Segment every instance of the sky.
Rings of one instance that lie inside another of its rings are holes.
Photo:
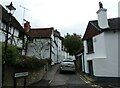
[[[14,7],[16,8],[16,10],[13,15],[15,16],[18,21],[19,21],[22,26],[23,24],[23,19],[25,19],[29,21],[31,25],[31,28],[43,28],[54,27],[54,29],[56,29],[60,32],[62,36],[64,36],[68,33],[71,34],[75,33],[83,36],[86,29],[87,25],[90,20],[97,20],[97,15],[96,13],[99,9],[99,4],[98,4],[100,0],[0,0],[0,4],[5,7],[5,5],[9,5],[11,1],[12,2]],[[107,17],[109,18],[113,18],[118,17],[118,4],[120,0],[101,0],[102,4],[103,2],[103,7],[107,9]]]

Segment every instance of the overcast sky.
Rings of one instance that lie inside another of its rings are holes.
[[[100,0],[4,0],[0,0],[0,4],[1,2],[2,6],[9,5],[11,1],[13,2],[13,6],[17,9],[16,10],[14,14],[14,15],[21,24],[23,23],[23,18],[29,21],[30,21],[31,27],[34,28],[53,27],[59,31],[61,31],[60,32],[62,36],[66,35],[66,33],[72,34],[73,33],[81,34],[83,36],[84,33],[86,29],[87,25],[90,20],[95,20],[97,19],[97,15],[96,13],[99,8],[99,4],[98,4]],[[109,18],[113,18],[118,17],[118,3],[120,0],[101,0],[102,4],[103,2],[103,7],[107,9],[107,17]],[[24,7],[25,9],[25,14],[24,11]],[[22,7],[19,6],[21,5]]]

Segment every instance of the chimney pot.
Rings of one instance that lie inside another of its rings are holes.
[[[30,27],[30,22],[26,21],[26,23],[24,23],[24,28],[26,31],[27,33],[29,31],[31,26]]]
[[[100,1],[99,4],[100,9],[97,11],[98,17],[98,25],[101,29],[105,29],[109,27],[108,24],[107,15],[106,11],[108,10],[104,8],[103,9],[103,5]]]
[[[99,2],[99,8],[103,8],[103,6],[102,2]]]

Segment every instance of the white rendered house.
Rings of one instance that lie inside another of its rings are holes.
[[[89,21],[88,25],[86,29],[86,31],[83,37],[84,49],[84,59],[85,69],[85,73],[89,74],[97,78],[109,78],[117,80],[120,76],[120,53],[119,55],[120,47],[120,18],[115,18],[107,19],[107,15],[106,12],[107,10],[102,7],[97,12],[98,16],[98,20]]]
[[[59,63],[63,60],[64,56],[62,53],[63,53],[63,37],[61,37],[60,32],[56,30],[54,30],[54,41],[56,45],[55,48],[56,46],[57,59],[57,63]]]
[[[29,41],[27,49],[27,54],[25,55],[29,56],[33,56],[40,59],[51,59],[52,61],[52,65],[59,62],[60,61],[61,53],[61,49],[62,51],[61,46],[62,42],[61,41],[58,37],[59,37],[61,36],[57,36],[54,31],[54,28],[52,27],[50,28],[34,28],[30,29],[28,33],[29,33],[30,37],[29,36]]]

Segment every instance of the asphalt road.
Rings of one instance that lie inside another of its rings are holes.
[[[93,88],[91,86],[87,84],[81,79],[79,74],[77,73],[75,74],[71,72],[65,72],[61,74],[60,75],[59,70],[57,70],[56,74],[54,76],[53,80],[49,82],[50,84],[50,88]]]
[[[61,74],[60,72],[59,74],[59,65],[56,65],[52,67],[51,70],[49,70],[45,76],[44,75],[43,79],[36,83],[26,88],[94,88],[89,85],[84,81],[83,80],[82,78],[81,80],[80,74],[76,72],[75,74],[71,72],[65,72]]]
[[[61,74],[59,73],[59,69],[60,65],[59,64],[57,65],[52,66],[52,68],[44,75],[43,79],[38,82],[33,84],[29,86],[26,87],[29,88],[120,88],[120,87],[116,87],[118,86],[114,87],[110,86],[111,87],[107,86],[104,86],[102,87],[95,83],[95,84],[90,82],[89,80],[86,80],[84,76],[83,76],[79,73],[74,74],[74,73],[69,72],[65,72]]]

